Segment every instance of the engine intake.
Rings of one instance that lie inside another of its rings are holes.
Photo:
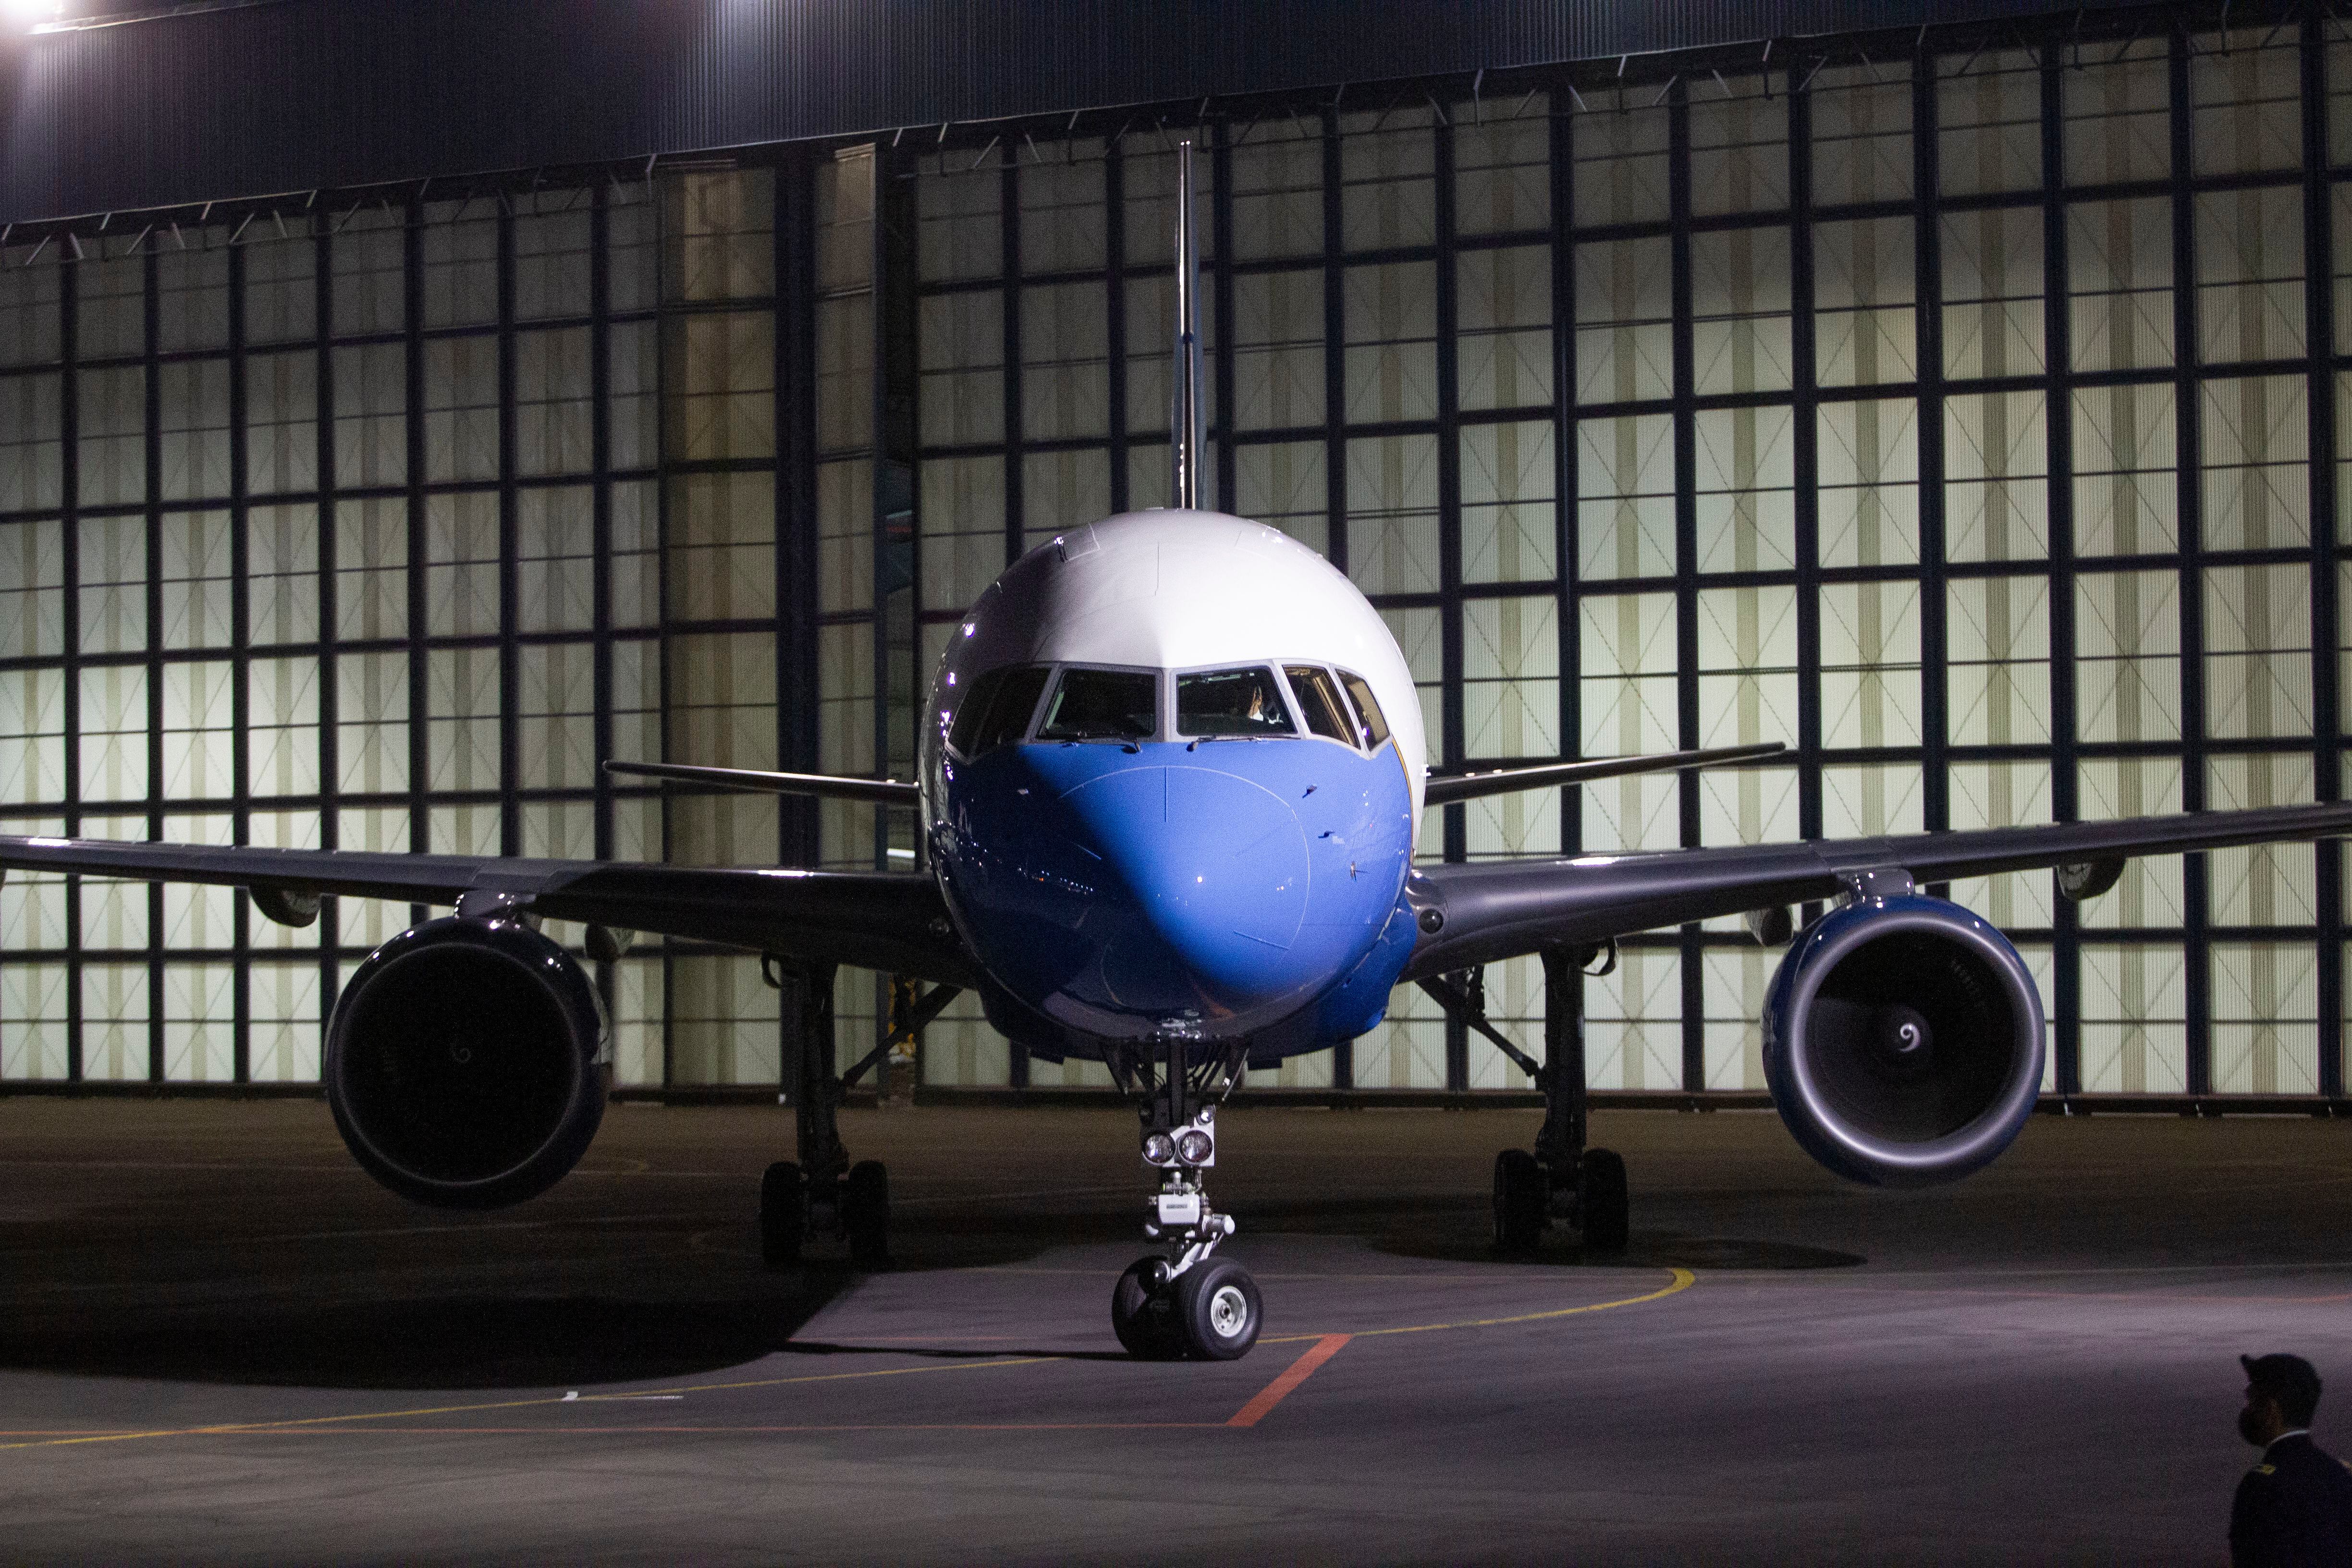
[[[1945,900],[1907,895],[1862,900],[1830,912],[1801,935],[1776,972],[1762,1013],[1764,1064],[1777,1110],[1797,1142],[1825,1166],[1856,1182],[1913,1187],[1956,1180],[1984,1166],[2009,1146],[2032,1110],[2043,1072],[2043,1022],[2037,987],[2016,950],[1993,925]]]
[[[605,1098],[602,1002],[587,973],[562,947],[519,921],[447,918],[420,924],[375,950],[355,971],[338,1002],[325,1042],[325,1086],[338,1128],[357,1162],[383,1185],[414,1201],[442,1207],[486,1208],[520,1202],[544,1191],[576,1164],[598,1129]]]

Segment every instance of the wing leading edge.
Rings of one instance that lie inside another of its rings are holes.
[[[2065,868],[2082,895],[2111,884],[2114,865],[2133,858],[2352,835],[2352,802],[2313,805],[1880,837],[1433,866],[1413,872],[1406,892],[1419,916],[1421,934],[1402,979],[1411,981],[1549,948],[1595,943],[1643,931],[1838,896],[1854,873],[1898,868],[1920,884],[2047,868]]]
[[[943,900],[930,878],[915,875],[286,849],[0,837],[0,868],[143,880],[245,886],[262,898],[332,894],[450,905],[472,893],[527,900],[532,911],[549,918],[716,942],[786,956],[875,969],[967,987],[978,983],[979,971],[949,921]]]

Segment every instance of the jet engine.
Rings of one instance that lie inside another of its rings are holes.
[[[2043,1021],[2036,985],[2015,949],[1993,925],[1948,901],[1906,893],[1864,899],[1824,915],[1799,936],[1776,972],[1762,1010],[1764,1065],[1776,1108],[1796,1141],[1825,1166],[1853,1180],[1876,1185],[1912,1187],[1956,1180],[1986,1165],[2011,1143],[2032,1110],[2043,1074]]]
[[[442,1207],[488,1209],[539,1194],[567,1173],[583,1154],[599,1125],[606,1094],[604,1011],[591,978],[562,948],[520,921],[448,917],[414,927],[371,953],[353,973],[334,1010],[325,1046],[324,1077],[337,1127],[356,1160],[383,1184],[410,1200]]]

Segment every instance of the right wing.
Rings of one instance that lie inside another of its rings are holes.
[[[333,894],[452,905],[469,895],[505,895],[544,917],[720,943],[783,956],[869,968],[966,987],[978,984],[981,970],[954,931],[936,882],[921,875],[337,851],[0,837],[0,867],[149,881],[245,886],[260,900]]]
[[[679,764],[607,761],[604,770],[616,775],[650,778],[760,793],[783,794],[851,799],[879,805],[919,805],[921,790],[917,784],[894,780]]]

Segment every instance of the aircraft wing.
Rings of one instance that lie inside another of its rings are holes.
[[[0,868],[142,880],[245,886],[263,903],[331,894],[450,905],[469,894],[509,895],[544,917],[728,944],[786,957],[870,968],[968,987],[978,980],[979,969],[955,934],[935,882],[919,875],[266,848],[0,837]]]
[[[1425,782],[1424,805],[1433,806],[1496,795],[1592,782],[1620,776],[1703,768],[1759,759],[1784,752],[1786,746],[1778,742],[1721,748],[1559,763],[1473,773],[1431,775]]]
[[[1552,947],[1589,945],[1643,931],[1839,896],[1861,871],[1900,868],[1919,884],[2056,867],[2074,897],[2087,897],[2110,887],[2126,858],[2352,834],[2352,802],[2323,805],[1878,837],[1427,866],[1412,873],[1406,895],[1419,914],[1420,936],[1402,979],[1411,981]]]

